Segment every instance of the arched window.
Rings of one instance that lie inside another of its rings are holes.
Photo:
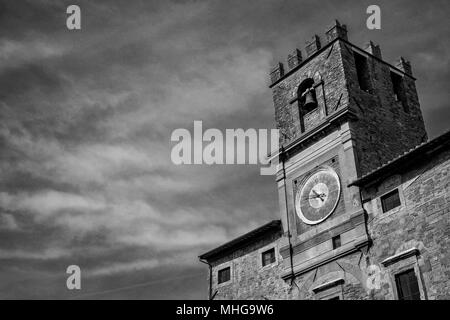
[[[301,132],[305,132],[305,126],[304,119],[305,115],[317,108],[317,102],[316,95],[314,87],[314,80],[311,78],[307,78],[299,85],[297,93],[299,109]]]

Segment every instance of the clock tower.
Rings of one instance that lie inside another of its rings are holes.
[[[447,274],[450,242],[449,231],[449,205],[450,131],[428,142],[410,63],[402,57],[394,65],[384,60],[379,46],[371,42],[361,48],[347,41],[347,27],[336,21],[326,31],[324,37],[315,36],[306,43],[306,55],[296,48],[287,58],[287,64],[278,63],[270,74],[277,127],[281,133],[276,178],[278,188],[280,219],[269,222],[199,256],[200,261],[209,265],[209,299],[346,299],[396,299],[403,300],[448,299],[450,284]]]
[[[287,65],[280,63],[271,71],[271,82],[277,127],[280,131],[280,156],[282,165],[277,173],[280,211],[284,235],[279,246],[279,252],[283,259],[284,269],[282,279],[296,281],[301,299],[317,289],[326,288],[334,281],[362,281],[360,269],[361,259],[365,259],[370,240],[366,225],[367,221],[358,186],[348,186],[353,181],[395,158],[427,139],[410,64],[403,57],[393,66],[382,59],[380,47],[371,42],[363,49],[348,42],[346,26],[336,22],[326,30],[325,40],[315,36],[307,43],[305,57],[297,48],[287,57]]]

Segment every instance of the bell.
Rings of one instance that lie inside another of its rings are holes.
[[[305,98],[304,107],[306,110],[310,110],[314,109],[317,105],[317,103],[315,97],[312,92],[312,89],[310,89],[306,92],[305,93]]]

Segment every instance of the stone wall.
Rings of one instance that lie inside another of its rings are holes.
[[[263,238],[213,261],[213,293],[217,291],[215,299],[325,299],[339,294],[342,299],[360,300],[365,299],[396,299],[396,291],[392,275],[406,266],[416,267],[419,280],[423,289],[424,299],[450,299],[450,205],[450,150],[437,155],[424,165],[414,167],[402,174],[395,174],[376,185],[361,191],[367,216],[367,228],[372,241],[371,246],[332,261],[296,277],[294,284],[289,280],[283,280],[280,275],[286,271],[279,253],[279,245],[282,236],[281,232]],[[396,188],[400,189],[401,206],[384,213],[382,212],[380,196]],[[271,247],[276,247],[277,263],[264,268],[261,265],[261,253]],[[408,257],[388,266],[383,265],[383,260],[413,248],[418,248],[418,255]],[[217,285],[217,271],[231,265],[232,279],[229,283]],[[314,288],[336,278],[344,279],[343,284],[320,292],[314,292]],[[374,279],[373,287],[367,283]]]
[[[318,101],[319,109],[305,116],[305,129],[313,128],[318,123],[320,119],[334,112],[338,109],[348,105],[348,95],[345,84],[343,65],[341,58],[341,41],[337,40],[331,45],[303,64],[299,69],[292,73],[272,87],[275,112],[276,125],[280,132],[280,143],[290,143],[302,135],[298,101],[293,101],[297,96],[297,91],[300,84],[307,78],[312,78],[316,86],[316,96]]]
[[[281,279],[283,265],[278,248],[278,241],[281,237],[281,233],[277,233],[272,235],[262,238],[246,246],[220,258],[211,263],[212,267],[213,283],[212,290],[213,294],[216,293],[215,299],[287,299],[289,286]],[[262,267],[261,258],[261,253],[274,246],[277,257],[277,260],[275,264]],[[217,277],[219,270],[229,266],[231,267],[231,281],[222,284],[218,284]]]
[[[405,60],[401,59],[399,64],[397,73],[402,79],[402,84],[404,101],[397,101],[394,94],[390,71],[394,68],[380,60],[381,52],[378,46],[374,47],[372,43],[368,48],[369,53],[374,52],[379,56],[367,55],[368,73],[365,74],[370,83],[370,89],[366,91],[361,90],[358,81],[355,63],[353,46],[346,42],[338,39],[311,58],[303,63],[300,68],[288,72],[281,81],[276,82],[272,88],[276,123],[281,132],[280,139],[281,143],[287,143],[292,142],[310,129],[315,127],[322,119],[341,108],[348,106],[355,112],[358,118],[351,126],[354,131],[361,176],[414,147],[427,139],[426,133],[415,84],[415,80],[411,75],[402,73],[403,69],[410,72],[410,64],[405,65]],[[319,108],[305,115],[303,132],[301,126],[299,105],[296,100],[298,87],[306,78],[312,78],[316,86],[316,92]],[[357,52],[364,52],[360,48]],[[406,111],[403,104],[407,106]]]
[[[425,293],[427,299],[450,299],[450,179],[449,175],[450,167],[450,150],[429,159],[428,163],[415,168],[402,175],[393,175],[379,184],[363,191],[363,199],[368,199],[364,206],[368,216],[368,230],[373,243],[368,255],[371,263],[379,266],[382,271],[381,278],[381,289],[374,292],[374,297],[390,299],[395,298],[389,272],[395,271],[395,266],[385,268],[381,263],[384,259],[414,247],[418,249],[417,263],[419,275],[422,279]],[[380,196],[396,188],[400,191],[401,206],[384,213],[381,207]]]
[[[367,56],[368,67],[370,82],[370,88],[367,92],[360,89],[355,64],[353,48],[348,44],[343,44],[345,49],[341,50],[349,96],[349,102],[352,109],[357,115],[357,121],[351,123],[357,150],[357,155],[359,166],[359,174],[364,175],[423,142],[426,141],[427,137],[421,112],[414,79],[408,75],[402,74],[405,102],[409,110],[405,111],[401,101],[396,101],[390,74],[392,67],[371,55]],[[380,57],[379,47],[376,47]],[[372,43],[372,49],[367,51],[374,51]]]

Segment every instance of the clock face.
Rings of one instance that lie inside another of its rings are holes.
[[[339,177],[333,169],[329,168],[321,168],[307,179],[297,192],[296,199],[296,210],[297,214],[302,221],[308,224],[316,224],[323,221],[332,214],[336,207],[340,196],[340,184]]]

